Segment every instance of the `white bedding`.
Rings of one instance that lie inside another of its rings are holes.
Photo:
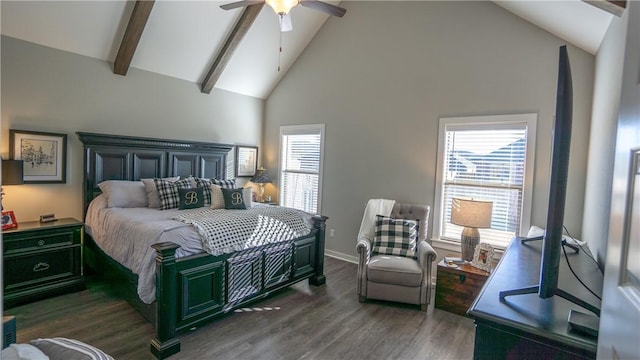
[[[177,258],[189,256],[203,252],[202,238],[192,225],[172,219],[177,216],[202,211],[203,208],[187,210],[180,210],[176,209],[162,210],[150,208],[107,208],[107,200],[104,195],[99,195],[89,205],[85,219],[85,227],[87,232],[101,249],[112,258],[138,275],[137,293],[142,301],[149,304],[155,300],[155,261],[156,251],[150,246],[156,243],[170,241],[180,246],[175,253]],[[303,212],[299,212],[304,222],[311,229],[312,215]],[[268,205],[254,204],[253,207],[269,207]]]
[[[143,302],[150,303],[155,300],[155,250],[150,246],[156,243],[170,241],[180,246],[176,251],[176,257],[183,257],[203,252],[200,237],[193,227],[180,221],[170,219],[175,215],[192,210],[161,210],[149,208],[108,208],[104,195],[100,195],[93,200],[88,208],[85,220],[85,227],[96,243],[105,253],[138,275],[138,295]]]

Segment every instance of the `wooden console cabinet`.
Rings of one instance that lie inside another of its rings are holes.
[[[475,319],[476,328],[474,354],[474,360],[515,359],[596,359],[597,338],[571,329],[568,323],[569,314],[571,309],[592,315],[588,310],[557,296],[546,299],[539,298],[537,293],[531,294],[507,296],[501,302],[499,298],[499,292],[537,285],[539,281],[539,277],[542,241],[533,241],[522,244],[517,237],[512,242],[469,310],[468,315]],[[583,282],[597,294],[601,294],[603,277],[596,263],[585,254],[586,249],[582,249],[577,254],[567,247],[567,255],[570,265]],[[563,256],[560,261],[560,269],[559,288],[599,308],[601,302],[581,285],[568,268],[567,261]]]
[[[3,255],[3,293],[4,309],[9,308],[21,303],[39,299],[66,292],[81,290],[85,285],[83,274],[83,223],[75,219],[67,218],[47,223],[36,221],[19,223],[18,229],[3,231],[2,235]]]

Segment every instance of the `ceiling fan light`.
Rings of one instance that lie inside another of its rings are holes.
[[[291,9],[297,5],[298,5],[299,1],[300,0],[265,0],[266,3],[278,14],[288,14]]]

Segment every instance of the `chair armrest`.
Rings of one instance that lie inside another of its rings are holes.
[[[356,247],[358,253],[360,254],[365,253],[365,254],[369,254],[371,249],[371,245],[369,241],[367,239],[361,238],[359,238]]]
[[[430,268],[432,262],[436,260],[437,254],[431,245],[427,242],[423,240],[419,242],[418,247],[419,262],[422,268],[425,269]]]

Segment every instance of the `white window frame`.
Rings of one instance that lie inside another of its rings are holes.
[[[534,175],[536,134],[537,114],[533,113],[523,114],[479,116],[451,117],[444,117],[439,120],[438,148],[437,153],[436,184],[434,202],[434,220],[433,243],[442,248],[452,251],[460,251],[460,239],[446,238],[441,237],[441,228],[443,212],[442,208],[444,191],[444,185],[443,170],[447,128],[454,127],[462,129],[465,127],[483,129],[493,125],[497,127],[513,125],[525,125],[527,129],[527,135],[525,155],[525,171],[523,183],[521,217],[520,221],[519,234],[521,236],[527,233],[530,225],[532,206],[533,181]]]
[[[280,127],[279,150],[279,177],[278,181],[281,182],[283,179],[282,173],[285,172],[284,165],[282,161],[283,155],[283,136],[313,134],[320,134],[320,145],[319,164],[318,179],[317,210],[316,214],[322,214],[322,208],[323,169],[324,159],[325,128],[325,124],[310,124],[308,125],[288,125]],[[279,193],[279,204],[284,206],[284,189],[279,182],[281,190]],[[316,173],[310,172],[308,174],[314,174]]]

